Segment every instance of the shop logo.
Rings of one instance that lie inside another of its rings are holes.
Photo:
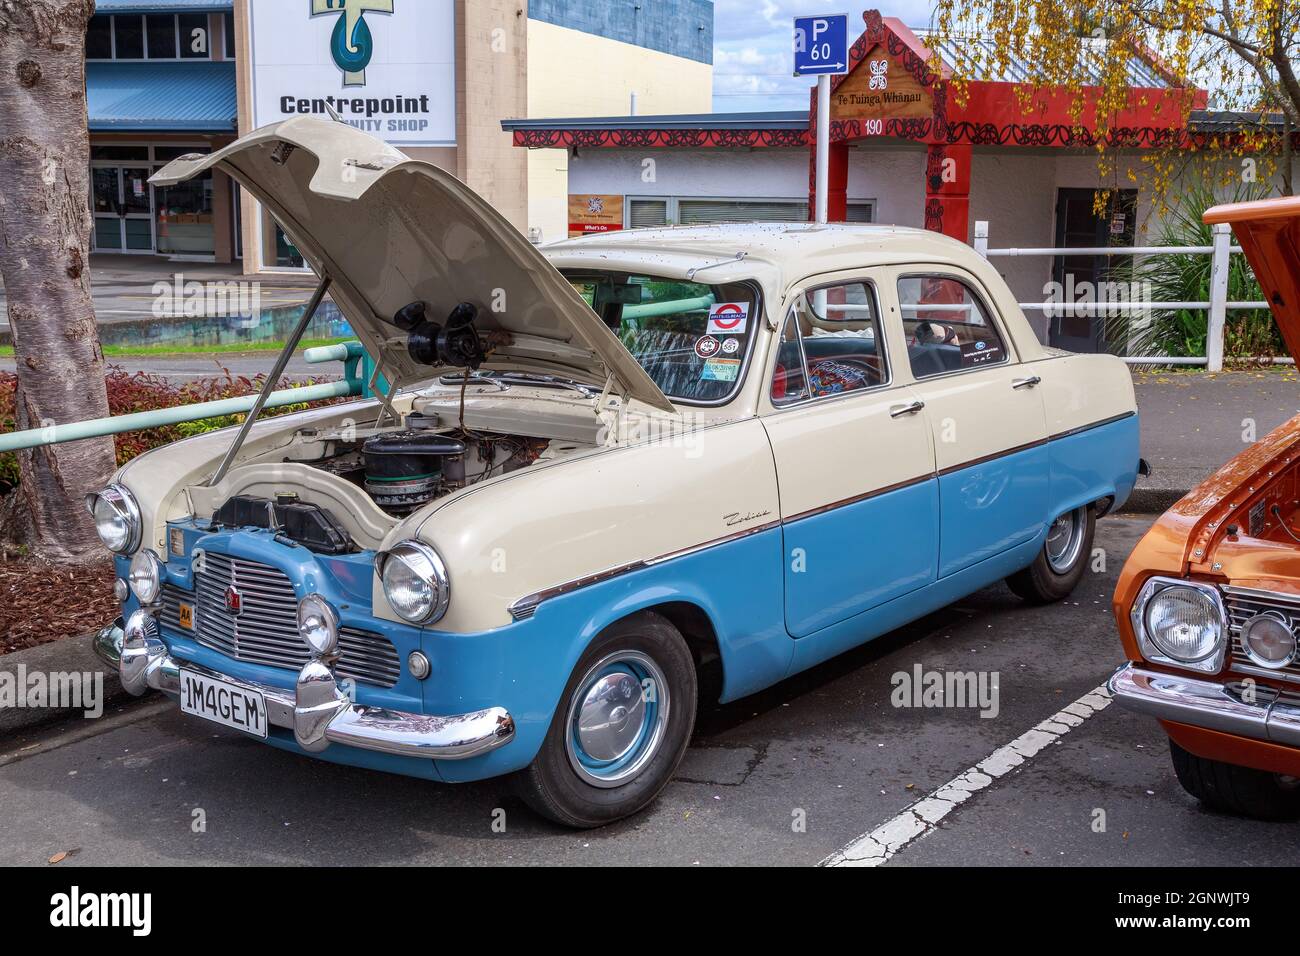
[[[887,89],[888,79],[888,60],[871,60],[869,64],[870,75],[869,82],[869,90],[883,90]]]
[[[344,75],[344,86],[365,86],[365,69],[370,62],[374,51],[373,39],[369,27],[364,18],[366,12],[393,14],[395,0],[312,0],[311,16],[341,13],[331,34],[330,51],[334,61]]]

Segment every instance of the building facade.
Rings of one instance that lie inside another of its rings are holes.
[[[1112,118],[1104,145],[1115,165],[1103,180],[1099,171],[1096,124],[1072,120],[1068,90],[1036,90],[1027,111],[1016,90],[1026,73],[1012,60],[1001,73],[971,75],[966,99],[948,98],[949,66],[964,56],[959,44],[939,45],[934,50],[900,21],[868,9],[850,51],[850,70],[832,84],[829,209],[831,221],[867,221],[928,228],[973,243],[975,222],[989,222],[989,247],[1024,249],[1129,246],[1147,243],[1161,227],[1142,170],[1146,155],[1158,148],[1181,150],[1188,182],[1218,182],[1213,161],[1198,152],[1214,134],[1205,91],[1179,81],[1154,60],[1128,62],[1129,105]],[[547,119],[539,114],[503,124],[523,151],[567,150],[570,205],[595,210],[570,233],[717,221],[809,220],[815,164],[815,91],[810,90],[810,110],[793,112],[677,115],[618,114]],[[1127,264],[1121,256],[1061,254],[1002,257],[993,260],[1021,303],[1042,303],[1057,289],[1098,289]],[[1043,342],[1077,351],[1114,349],[1106,325],[1085,315],[1050,315],[1042,309],[1025,309]],[[1094,195],[1103,186],[1112,190],[1107,209],[1094,210]],[[1099,66],[1108,52],[1102,43],[1093,52]],[[1187,99],[1194,106],[1190,123],[1184,120]]]
[[[87,83],[92,169],[93,251],[242,262],[246,272],[303,267],[296,250],[266,212],[219,172],[176,189],[155,189],[147,181],[152,172],[177,155],[218,149],[259,126],[303,113],[338,117],[386,139],[407,154],[448,169],[486,198],[517,227],[538,239],[559,238],[567,227],[567,151],[517,151],[500,121],[542,113],[628,111],[634,100],[660,112],[707,110],[712,86],[713,13],[711,0],[668,0],[653,5],[613,0],[224,0],[99,0],[87,37]]]

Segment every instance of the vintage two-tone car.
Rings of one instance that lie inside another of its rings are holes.
[[[98,641],[130,690],[162,689],[185,710],[294,752],[451,783],[513,773],[529,804],[574,827],[597,826],[645,807],[669,780],[689,743],[699,699],[729,701],[759,690],[1005,577],[1024,598],[1045,602],[1069,594],[1087,563],[1096,516],[1127,498],[1139,467],[1134,396],[1127,370],[1114,357],[1070,355],[1041,347],[1001,277],[968,247],[930,232],[889,227],[789,224],[670,229],[591,237],[537,249],[456,178],[339,123],[303,118],[262,129],[211,155],[180,157],[153,179],[173,184],[212,167],[232,175],[270,208],[320,278],[351,325],[375,363],[380,397],[257,422],[189,439],[135,459],[89,503],[104,543],[118,555],[126,617]]]
[[[1297,416],[1247,448],[1172,507],[1146,534],[1125,565],[1114,598],[1114,610],[1128,662],[1111,677],[1110,688],[1118,704],[1159,719],[1168,734],[1176,777],[1189,793],[1215,809],[1268,819],[1300,817],[1300,658],[1296,637],[1300,622],[1300,420]],[[1230,223],[1256,275],[1292,356],[1300,356],[1300,197],[1217,206],[1204,213],[1205,223]]]

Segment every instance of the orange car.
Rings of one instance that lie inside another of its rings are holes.
[[[1300,816],[1300,569],[1300,415],[1235,457],[1165,513],[1141,540],[1123,569],[1114,598],[1114,611],[1129,661],[1108,682],[1116,704],[1158,718],[1170,737],[1174,769],[1187,792],[1213,808],[1271,820]],[[1205,222],[1231,224],[1270,304],[1291,355],[1300,357],[1300,196],[1214,207],[1204,214]]]

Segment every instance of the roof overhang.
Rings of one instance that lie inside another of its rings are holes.
[[[115,61],[86,63],[88,126],[92,132],[122,131],[233,133],[237,130],[237,99],[234,61],[159,62],[137,61]]]

